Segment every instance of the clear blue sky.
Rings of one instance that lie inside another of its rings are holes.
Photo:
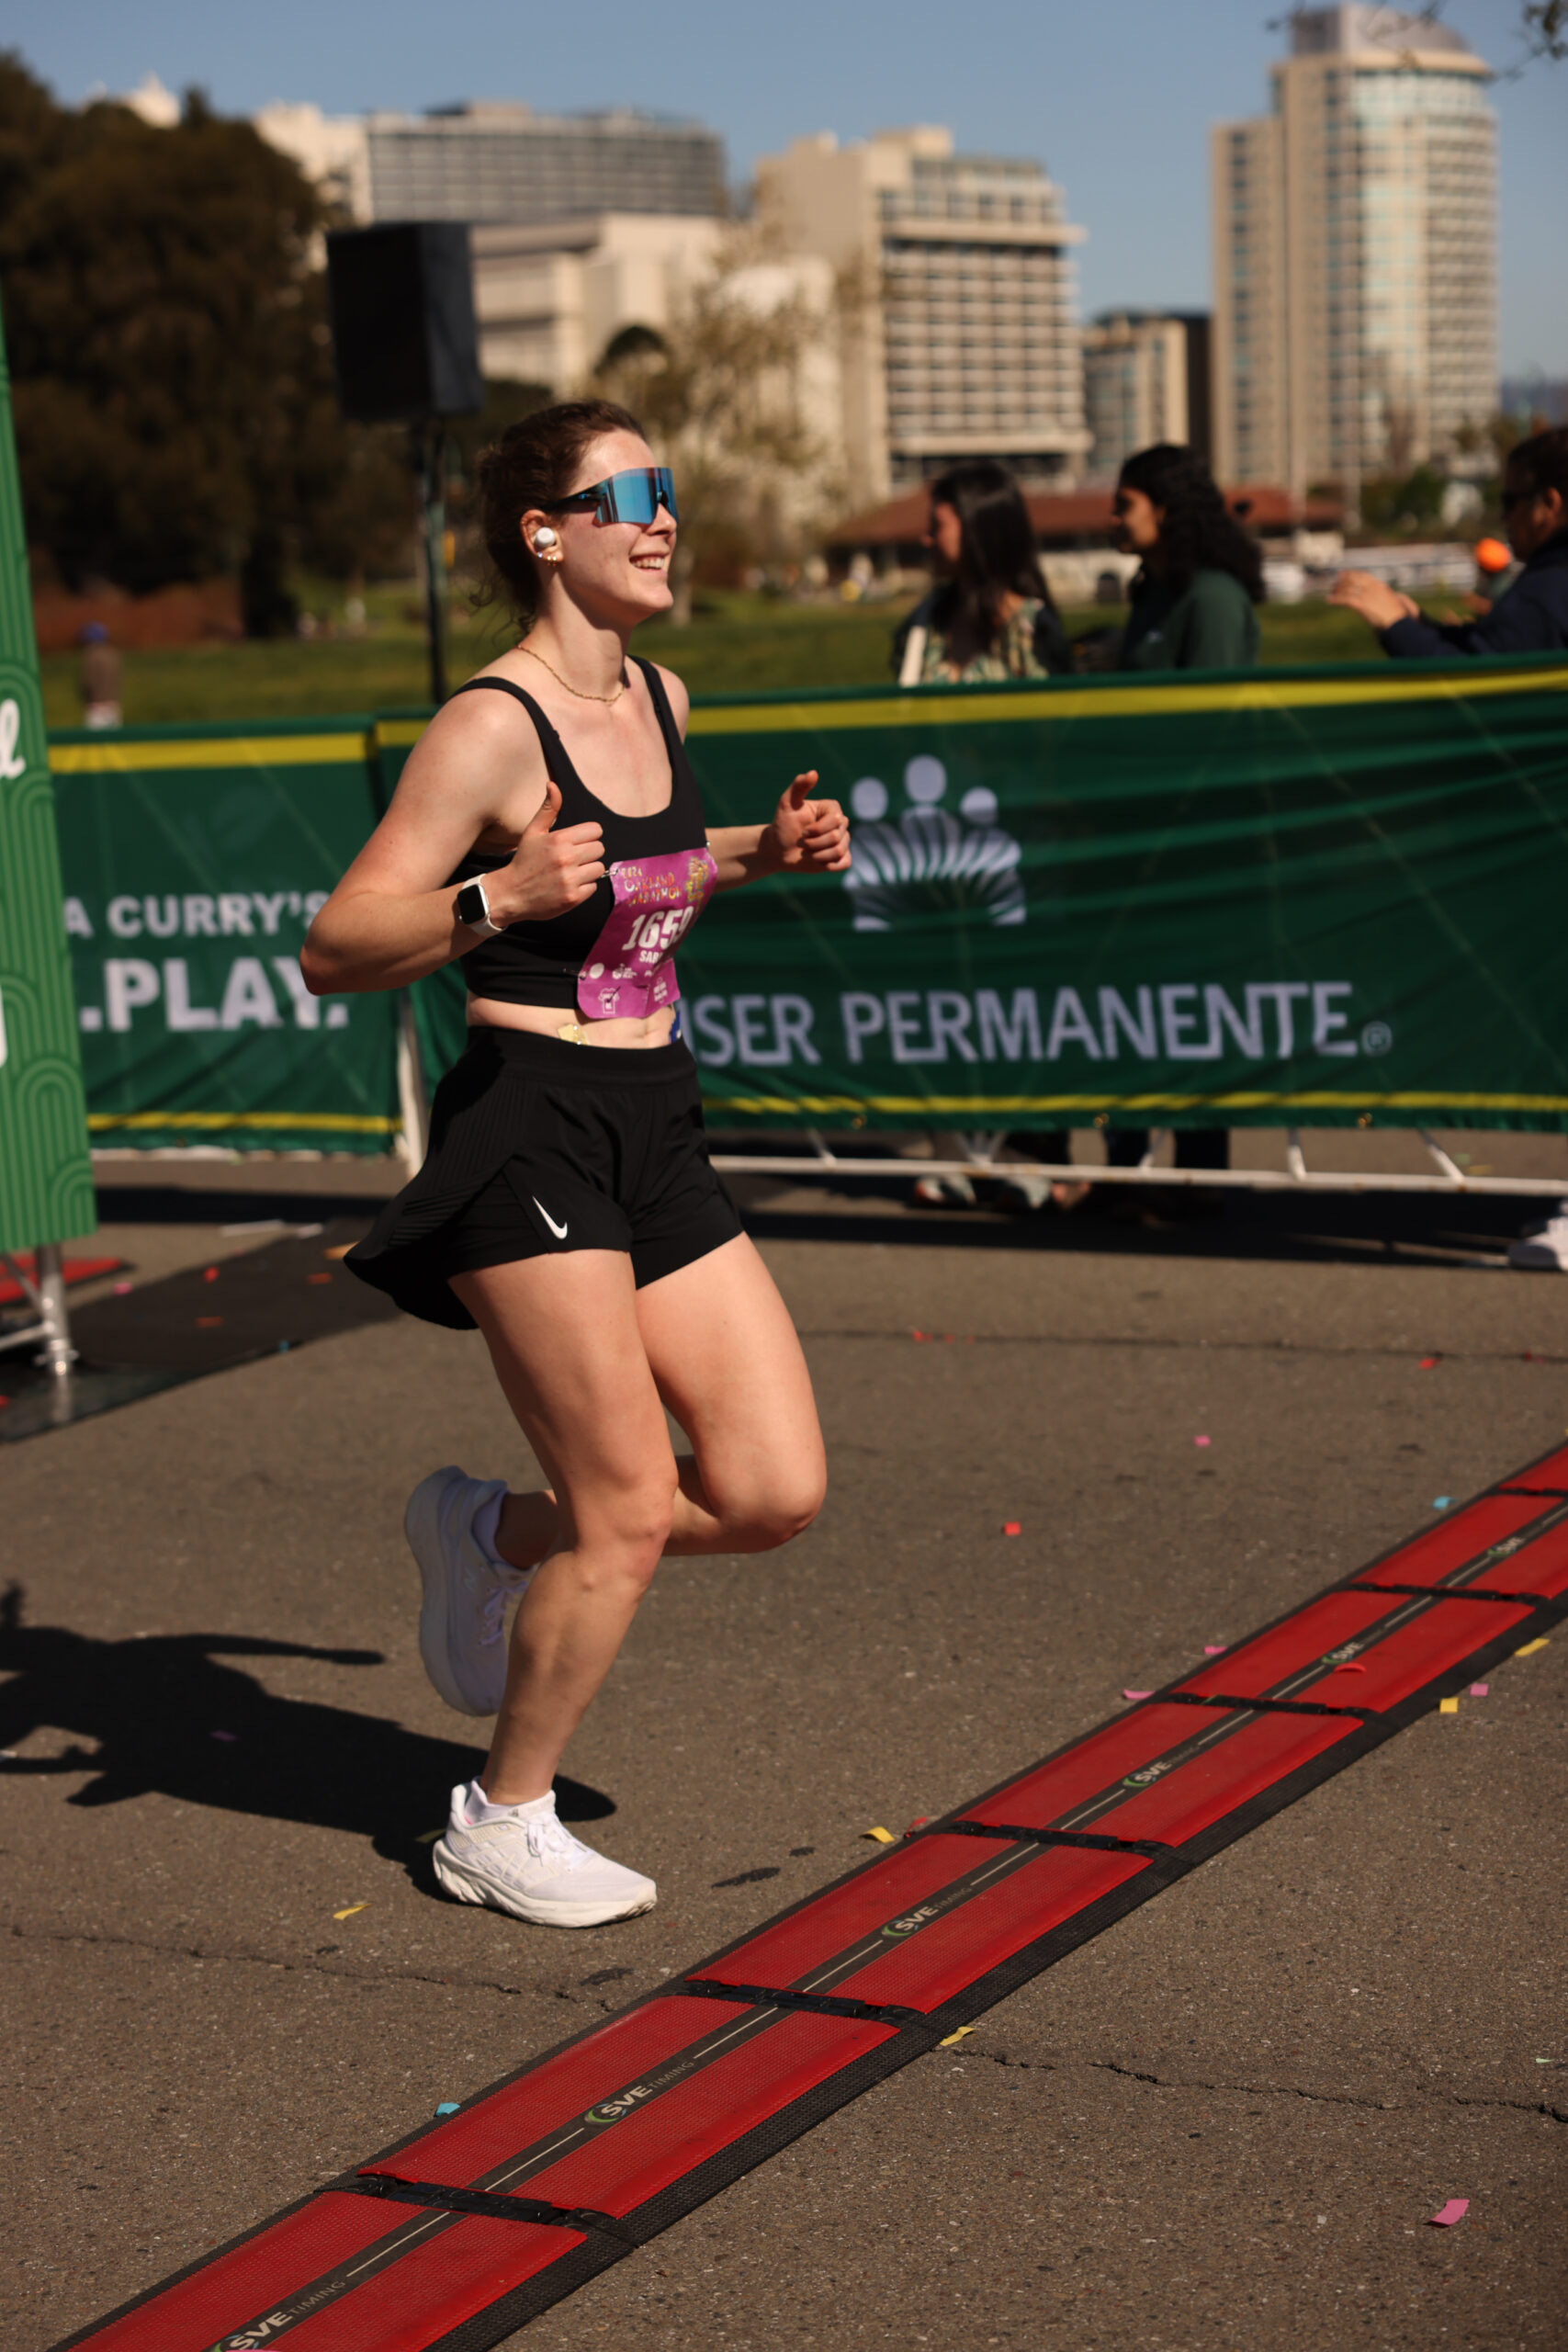
[[[247,9],[219,0],[11,0],[0,38],[72,102],[99,85],[121,92],[152,70],[175,90],[198,84],[222,112],[249,112],[272,98],[310,99],[336,113],[378,107],[412,109],[467,96],[518,97],[548,110],[625,103],[698,116],[726,138],[734,178],[795,135],[829,128],[845,138],[910,120],[950,124],[962,147],[1039,157],[1066,189],[1072,217],[1090,232],[1079,264],[1084,312],[1114,303],[1202,308],[1208,300],[1206,129],[1213,119],[1262,110],[1284,0],[662,0],[471,1],[450,12],[410,0],[287,0]],[[1505,372],[1568,376],[1568,274],[1562,249],[1568,211],[1568,65],[1540,64],[1494,91],[1501,122],[1502,359]],[[1498,67],[1517,59],[1518,0],[1447,0],[1447,19]]]

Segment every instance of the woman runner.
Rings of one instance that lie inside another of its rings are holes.
[[[552,1780],[570,1737],[613,1662],[661,1555],[765,1551],[809,1525],[824,1498],[824,1455],[808,1375],[788,1314],[705,1156],[695,1066],[681,1035],[672,950],[710,895],[773,872],[839,873],[849,865],[848,826],[836,803],[810,798],[815,771],[795,778],[768,825],[706,830],[682,738],[688,698],[677,677],[626,654],[632,629],[670,608],[676,493],[628,413],[603,401],[547,408],[510,429],[479,466],[486,545],[527,633],[442,709],[411,756],[387,815],[315,920],[301,958],[316,993],[400,988],[462,956],[471,1040],[435,1093],[428,1160],[346,1262],[411,1313],[483,1334],[503,1394],[551,1484],[529,1494],[445,1467],[416,1487],[404,1521],[423,1583],[420,1649],[433,1683],[455,1709],[498,1718],[482,1777],[456,1790],[434,1867],[449,1894],[534,1921],[582,1928],[649,1909],[653,1881],[591,1851],[556,1819]],[[691,1437],[692,1455],[673,1457],[664,1408]],[[509,1648],[502,1646],[504,1610],[520,1595]]]

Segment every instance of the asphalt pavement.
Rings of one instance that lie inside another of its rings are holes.
[[[1568,1408],[1562,1285],[1502,1267],[1517,1203],[1239,1204],[1208,1225],[1128,1227],[1103,1216],[949,1218],[753,1186],[753,1227],[804,1334],[829,1442],[832,1490],[818,1526],[780,1555],[668,1563],[569,1759],[560,1809],[592,1842],[659,1880],[657,1911],[621,1927],[567,1936],[444,1901],[423,1842],[483,1743],[424,1683],[400,1508],[416,1477],[446,1460],[525,1482],[533,1472],[472,1336],[381,1322],[218,1373],[3,1451],[10,1620],[0,1634],[7,2045],[6,2352],[35,2352],[853,1865],[866,1827],[942,1812],[1294,1603],[1563,1436]],[[1553,2347],[1564,2342],[1563,2153],[1568,2134],[1562,1934],[1568,1631],[1448,1716],[1425,1719],[1012,1996],[959,2046],[923,2057],[529,2326],[519,2346],[700,2352],[889,2346],[1077,2352],[1079,2347]],[[238,1177],[171,1199],[112,1191],[107,1242],[149,1277],[214,1258]],[[1471,2200],[1458,2227],[1429,2225],[1449,2198]]]

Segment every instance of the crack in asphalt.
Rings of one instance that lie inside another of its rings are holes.
[[[976,2045],[964,2054],[1002,2066],[1051,2072],[1077,2065],[1105,2072],[1151,2086],[1301,2100],[1393,2113],[1407,2104],[1427,2103],[1506,2109],[1541,2116],[1568,2124],[1568,2107],[1555,2107],[1549,2101],[1465,2094],[1420,2085],[1405,2099],[1318,2091],[1298,2086],[1222,2081],[1161,2074],[1128,2063],[1068,2054],[1028,2056]]]
[[[958,1332],[951,1335],[934,1331],[919,1334],[919,1342],[941,1349],[946,1345],[1053,1347],[1156,1350],[1191,1352],[1231,1352],[1406,1363],[1422,1352],[1414,1343],[1359,1346],[1274,1339],[1184,1339],[1154,1334]],[[1527,1363],[1541,1367],[1568,1365],[1568,1355],[1514,1349],[1442,1349],[1438,1351],[1441,1363],[1473,1364]],[[909,1327],[886,1328],[811,1327],[797,1323],[797,1336],[803,1340],[908,1340],[915,1337]]]
[[[28,1928],[14,1922],[6,1932],[17,1941],[121,1949],[164,1957],[264,1967],[286,1973],[308,1973],[360,1983],[411,1983],[491,1992],[516,1999],[530,1994],[613,2017],[616,2007],[605,1997],[585,1998],[581,1988],[563,1985],[523,1985],[468,1973],[439,1973],[425,1969],[334,1965],[315,1955],[281,1956],[249,1948],[178,1943],[98,1931]],[[1283,2098],[1387,2112],[1420,2103],[1506,2109],[1568,2123],[1568,2106],[1554,2106],[1549,2101],[1474,2095],[1418,2086],[1406,2099],[1317,2091],[1298,2086],[1222,2081],[1162,2074],[1131,2063],[1065,2053],[1025,2054],[976,2043],[963,2051],[963,2056],[1006,2067],[1050,2072],[1080,2065],[1151,2086]]]
[[[532,1994],[613,2014],[613,2006],[604,1999],[584,1999],[576,1987],[510,1983],[468,1973],[437,1973],[434,1969],[342,1964],[314,1954],[280,1955],[252,1948],[183,1943],[101,1931],[58,1929],[30,1929],[13,1922],[6,1932],[21,1942],[58,1943],[122,1949],[171,1958],[265,1967],[286,1973],[308,1973],[361,1983],[414,1983],[468,1990],[483,1990],[519,1999]]]

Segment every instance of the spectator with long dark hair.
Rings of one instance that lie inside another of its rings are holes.
[[[1258,544],[1231,513],[1201,455],[1184,445],[1158,444],[1129,457],[1121,470],[1112,503],[1119,546],[1142,559],[1130,593],[1132,608],[1117,665],[1123,670],[1213,669],[1252,666],[1258,659],[1258,629],[1254,608],[1264,597],[1261,555]]]
[[[1262,562],[1258,545],[1231,513],[1203,458],[1188,446],[1160,443],[1129,457],[1121,470],[1113,501],[1119,546],[1142,559],[1131,590],[1131,611],[1117,665],[1123,670],[1236,669],[1257,663],[1259,633],[1255,608],[1264,598]],[[1222,1169],[1229,1165],[1228,1133],[1222,1129],[1187,1129],[1176,1135],[1176,1166],[1184,1169]],[[1111,1164],[1135,1166],[1148,1151],[1148,1131],[1117,1127],[1107,1132]],[[1179,1214],[1214,1206],[1175,1187],[1160,1207]]]
[[[1040,563],[1028,509],[1016,480],[1005,467],[991,461],[975,461],[952,468],[931,483],[931,517],[925,542],[939,577],[931,593],[908,615],[895,636],[892,663],[902,684],[971,683],[1043,676],[1072,670],[1070,650]]]

